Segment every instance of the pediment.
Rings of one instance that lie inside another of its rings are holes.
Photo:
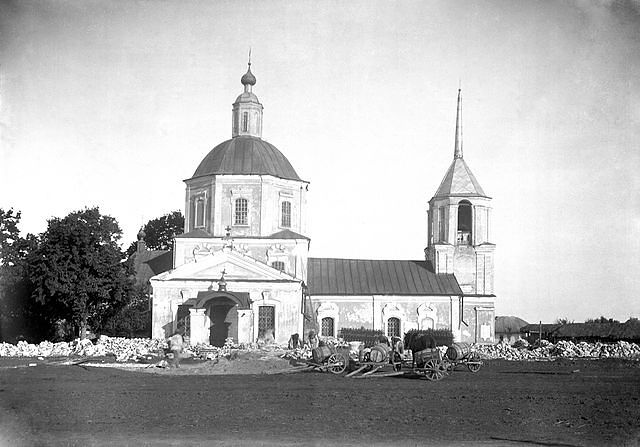
[[[219,251],[213,254],[207,256],[199,257],[197,261],[182,265],[175,269],[155,277],[153,279],[162,280],[193,279],[194,280],[207,280],[216,281],[220,279],[224,270],[224,276],[227,281],[261,281],[288,280],[293,281],[296,279],[289,275],[273,268],[248,256],[230,250],[228,251]]]

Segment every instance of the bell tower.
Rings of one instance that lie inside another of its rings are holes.
[[[464,160],[463,156],[461,98],[461,89],[458,90],[456,125],[453,162],[448,169],[438,189],[429,202],[428,219],[428,244],[425,250],[426,259],[431,262],[436,273],[454,273],[465,294],[490,295],[494,294],[494,258],[495,244],[491,243],[490,227],[491,223],[491,197],[487,196]]]

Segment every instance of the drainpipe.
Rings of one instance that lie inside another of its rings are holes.
[[[372,329],[375,330],[375,296],[372,296]]]

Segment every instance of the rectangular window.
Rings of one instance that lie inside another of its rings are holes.
[[[243,132],[247,132],[248,130],[248,112],[243,112],[242,119],[242,130]]]
[[[285,271],[285,263],[282,261],[275,261],[271,263],[271,265],[272,267],[280,271]]]
[[[291,203],[287,201],[283,201],[281,207],[281,226],[286,228],[290,228],[291,226]]]
[[[248,225],[248,203],[247,199],[241,198],[235,200],[235,208],[234,225]]]
[[[205,217],[205,205],[204,207],[205,202],[203,198],[199,198],[196,200],[195,213],[195,226],[198,227],[204,227]]]
[[[267,335],[270,330],[271,337],[272,335],[275,339],[275,306],[259,306],[258,311],[258,338],[264,339]]]
[[[440,207],[439,210],[438,214],[439,236],[439,241],[446,241],[446,236],[445,231],[446,227],[445,222],[446,224],[445,217],[445,207]]]

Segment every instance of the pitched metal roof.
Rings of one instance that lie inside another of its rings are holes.
[[[166,250],[144,250],[135,252],[132,256],[133,258],[136,284],[143,285],[147,283],[151,277],[163,272],[170,270],[172,268],[173,258],[172,251]]]
[[[250,136],[237,136],[218,145],[207,154],[194,173],[193,178],[202,176],[219,174],[256,175],[270,175],[281,178],[302,181],[285,156],[273,145],[259,138]]]
[[[443,179],[434,197],[460,196],[483,197],[487,197],[479,183],[465,162],[463,158],[454,158],[454,159]]]
[[[462,290],[453,274],[435,274],[428,261],[396,260],[377,260],[322,258],[309,258],[307,281],[309,295],[447,295],[463,295]]]
[[[276,239],[305,239],[310,240],[310,238],[300,234],[287,229],[274,233],[269,236],[269,238]]]

